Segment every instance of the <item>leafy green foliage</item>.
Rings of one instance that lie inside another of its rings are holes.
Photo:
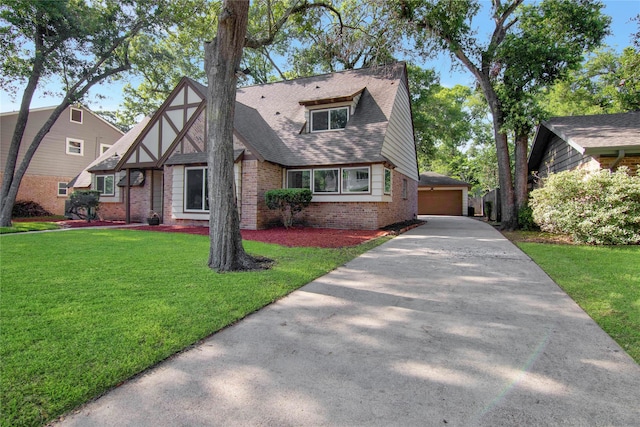
[[[629,176],[625,167],[615,172],[604,170],[589,172],[582,170],[567,171],[549,175],[543,182],[543,187],[531,192],[530,199],[534,221],[545,231],[571,235],[574,240],[578,242],[603,245],[640,244],[640,176]]]
[[[99,207],[100,192],[95,190],[75,190],[69,197],[69,209],[67,213],[75,215],[82,219],[85,219],[89,222],[97,217],[97,211]]]
[[[2,246],[0,316],[0,358],[2,362],[0,381],[0,426],[43,425],[79,405],[100,395],[130,377],[287,294],[384,241],[379,239],[366,244],[343,249],[292,248],[255,242],[244,242],[247,251],[276,260],[275,265],[267,271],[217,274],[207,267],[208,237],[176,233],[164,233],[129,230],[76,230],[67,232],[26,234],[0,237]]]
[[[308,189],[274,189],[266,192],[265,195],[265,199],[267,207],[272,210],[279,210],[284,227],[288,228],[292,225],[294,217],[310,204],[312,199],[312,192]]]
[[[571,72],[565,77],[540,95],[541,101],[549,115],[556,116],[607,114],[640,110],[640,51],[631,47],[626,47],[620,55],[610,49],[599,50],[588,58],[579,69]]]
[[[640,246],[606,247],[529,243],[516,243],[528,255],[575,301],[638,363],[640,363],[640,311],[637,306],[640,299]]]
[[[518,211],[518,225],[520,230],[527,231],[533,231],[538,229],[533,218],[533,211],[528,203],[521,207]]]

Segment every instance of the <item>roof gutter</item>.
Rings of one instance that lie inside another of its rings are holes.
[[[614,170],[618,165],[625,155],[625,150],[621,149],[619,150],[618,151],[618,155],[612,164],[609,168],[610,171],[614,171]]]

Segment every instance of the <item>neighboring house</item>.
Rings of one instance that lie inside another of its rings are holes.
[[[539,125],[532,146],[528,161],[528,168],[532,176],[543,178],[549,174],[577,168],[585,168],[592,169],[607,168],[613,170],[623,165],[628,167],[633,173],[637,173],[640,162],[640,111],[626,113],[584,116],[555,117]]]
[[[410,101],[405,63],[389,65],[241,88],[237,92],[234,129],[235,188],[242,229],[261,229],[279,222],[278,213],[268,209],[264,200],[265,191],[277,188],[309,188],[313,193],[312,203],[303,213],[301,220],[307,225],[319,227],[375,229],[389,224],[414,218],[417,214],[418,173]],[[124,154],[119,152],[87,169],[93,175],[92,187],[101,191],[101,215],[106,219],[125,219],[129,221],[144,221],[151,211],[158,212],[165,224],[207,224],[209,217],[207,179],[206,126],[206,86],[184,77],[149,122],[130,135],[133,141]]]
[[[83,106],[72,106],[64,111],[41,142],[22,180],[16,200],[35,201],[52,213],[62,215],[68,192],[67,185],[69,181],[115,143],[122,135],[121,131]],[[0,145],[0,181],[2,180],[11,141],[17,120],[18,112],[0,113],[0,130],[1,134]],[[19,165],[26,150],[36,134],[56,107],[49,107],[31,110],[28,119],[18,160]]]
[[[422,215],[443,215],[468,216],[468,191],[471,186],[470,184],[435,172],[425,172],[420,175],[418,190],[418,213]]]

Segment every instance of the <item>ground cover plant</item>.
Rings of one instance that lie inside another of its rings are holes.
[[[640,246],[594,246],[562,244],[537,243],[518,241],[515,243],[528,255],[581,307],[639,364],[640,361]]]
[[[339,249],[293,248],[258,242],[243,242],[249,253],[274,259],[276,263],[267,271],[218,274],[207,267],[209,239],[205,236],[182,233],[162,233],[132,230],[82,229],[73,231],[2,236],[0,320],[0,356],[3,366],[0,381],[1,426],[40,425],[105,392],[119,383],[331,270],[383,241],[379,239],[359,246]]]

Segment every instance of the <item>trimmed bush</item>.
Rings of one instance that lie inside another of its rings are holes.
[[[279,210],[284,227],[289,228],[293,222],[294,216],[300,212],[311,203],[312,197],[312,192],[308,189],[273,189],[275,190],[270,190],[265,193],[265,200],[268,208],[272,210]]]
[[[43,217],[52,216],[53,214],[45,209],[39,204],[33,201],[16,201],[12,209],[12,218],[20,218]]]
[[[552,174],[543,181],[543,187],[530,193],[530,204],[532,208],[534,221],[545,231],[570,235],[576,241],[582,243],[605,245],[640,244],[640,177],[628,175],[626,168],[621,168],[617,171],[601,170],[594,172],[580,170],[568,171]]]
[[[86,219],[88,223],[92,220],[97,218],[97,213],[99,205],[100,192],[95,190],[76,190],[69,196],[69,208],[67,213],[75,215],[81,219]]]

